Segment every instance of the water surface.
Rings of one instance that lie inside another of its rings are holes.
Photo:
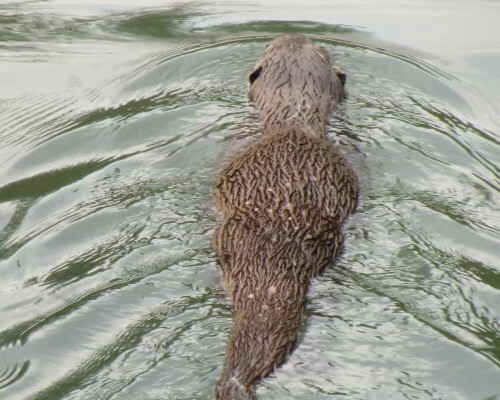
[[[352,159],[362,185],[362,205],[347,227],[346,251],[340,261],[312,284],[299,346],[286,365],[258,386],[259,399],[500,399],[499,155],[500,61],[499,3],[491,2],[423,2],[345,3],[316,0],[310,3],[202,3],[66,1],[8,1],[0,4],[0,272],[0,399],[208,399],[223,367],[226,341],[231,325],[231,308],[219,284],[218,266],[210,250],[211,235],[217,223],[211,186],[227,154],[244,142],[239,137],[259,134],[246,95],[247,75],[268,43],[283,32],[302,32],[321,44],[348,75],[348,97],[330,123],[329,134]]]

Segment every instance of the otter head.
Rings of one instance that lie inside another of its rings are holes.
[[[254,69],[249,75],[249,98],[261,112],[264,131],[281,127],[294,127],[308,131],[315,136],[323,136],[327,120],[331,112],[344,95],[344,87],[346,80],[346,74],[337,67],[332,64],[325,50],[308,39],[301,35],[285,35],[273,41],[266,50]]]

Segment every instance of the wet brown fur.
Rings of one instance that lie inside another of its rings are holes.
[[[357,180],[349,165],[325,136],[326,123],[337,102],[342,98],[345,75],[331,63],[325,50],[300,35],[286,35],[275,40],[268,48],[250,76],[249,98],[260,112],[262,137],[240,151],[220,173],[215,186],[217,204],[224,218],[214,236],[213,247],[218,256],[223,273],[224,285],[233,302],[233,327],[227,350],[227,357],[225,369],[215,389],[215,397],[219,400],[238,400],[255,399],[254,386],[258,380],[268,375],[286,360],[296,343],[298,329],[311,279],[322,272],[340,254],[343,241],[342,226],[348,215],[355,210],[358,196]]]

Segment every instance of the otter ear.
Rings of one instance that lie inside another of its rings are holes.
[[[249,83],[252,84],[255,82],[260,75],[262,71],[262,66],[259,66],[249,74]]]
[[[346,73],[339,68],[335,66],[332,66],[333,71],[336,75],[342,84],[342,86],[345,86],[346,80]]]

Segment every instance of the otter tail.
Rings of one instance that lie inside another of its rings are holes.
[[[275,301],[262,303],[262,298],[252,304],[253,299],[247,299],[245,306],[240,308],[237,303],[235,304],[234,323],[230,339],[225,370],[216,386],[215,393],[216,400],[255,400],[254,384],[260,379],[268,375],[285,361],[295,345],[306,293],[302,293],[294,299],[293,304],[279,301],[279,296]],[[266,292],[275,290],[273,285]]]

